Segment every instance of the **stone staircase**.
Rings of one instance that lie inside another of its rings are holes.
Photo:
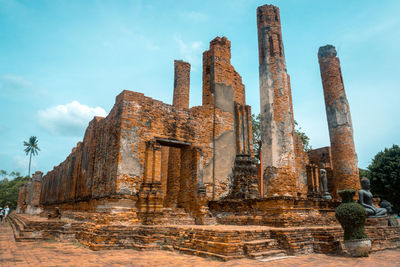
[[[16,241],[36,241],[41,240],[43,239],[42,232],[33,230],[28,227],[24,221],[19,218],[19,217],[12,213],[8,216],[14,235]]]
[[[16,241],[34,241],[50,239],[54,238],[60,240],[74,240],[76,232],[80,230],[82,223],[78,222],[70,221],[72,220],[67,221],[52,219],[48,220],[48,219],[37,216],[30,216],[35,218],[35,220],[27,219],[25,215],[18,214],[12,213],[9,217],[11,226],[13,230]]]
[[[220,260],[226,261],[240,258],[263,259],[271,257],[281,257],[286,255],[284,250],[279,249],[279,245],[277,240],[271,238],[268,230],[257,231],[251,230],[229,230],[222,226],[216,226],[217,229],[210,227],[195,227],[189,228],[185,226],[166,229],[163,230],[164,234],[164,243],[161,247],[165,249],[174,250],[189,254],[214,258]]]
[[[232,229],[224,230],[225,226],[174,225],[151,225],[121,226],[99,225],[91,224],[93,225],[86,225],[81,231],[76,234],[78,241],[94,250],[106,249],[127,248],[142,250],[146,250],[163,249],[182,252],[182,253],[212,258],[224,261],[241,258],[261,259],[286,256],[285,251],[280,249],[277,239],[271,238],[269,230],[242,230]]]

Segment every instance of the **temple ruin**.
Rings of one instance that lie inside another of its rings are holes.
[[[318,252],[333,253],[341,251],[342,231],[334,216],[334,210],[339,202],[336,191],[346,188],[360,189],[357,162],[349,105],[345,94],[340,64],[335,48],[329,45],[320,48],[318,53],[329,128],[330,146],[305,152],[300,138],[294,131],[294,113],[290,81],[286,66],[279,9],[271,4],[257,8],[260,92],[261,134],[262,150],[260,163],[254,158],[251,110],[245,99],[245,86],[240,75],[231,64],[231,42],[225,37],[217,37],[210,42],[209,50],[203,52],[203,86],[202,105],[189,108],[190,63],[179,60],[174,61],[173,105],[167,104],[136,92],[124,90],[116,98],[115,104],[106,118],[96,117],[89,123],[82,142],[78,143],[66,160],[42,177],[38,172],[31,181],[20,189],[18,204],[19,213],[12,216],[16,237],[21,239],[69,236],[94,249],[115,248],[119,247],[145,249],[163,248],[226,260],[243,257],[259,258],[268,256]],[[376,225],[366,229],[376,249],[400,246],[400,228]],[[322,167],[326,170],[328,191],[333,199],[323,199],[319,175]],[[61,220],[48,220],[45,216],[55,210],[61,211]]]

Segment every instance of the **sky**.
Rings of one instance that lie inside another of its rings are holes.
[[[254,113],[259,113],[258,45],[257,40],[256,7],[266,4],[274,4],[280,8],[283,38],[287,67],[291,80],[295,120],[310,138],[312,147],[317,148],[330,145],[317,53],[320,46],[331,44],[336,47],[341,63],[344,82],[353,122],[355,144],[360,168],[367,168],[376,153],[395,144],[400,144],[400,67],[400,52],[398,48],[400,41],[400,1],[396,0],[343,0],[331,1],[309,0],[260,1],[242,0],[204,0],[200,1],[168,0],[126,1],[78,0],[38,0],[32,1],[0,0],[0,169],[28,174],[29,157],[24,154],[23,141],[37,135],[40,155],[33,157],[31,173],[38,170],[46,173],[65,159],[77,142],[82,140],[89,121],[95,116],[105,116],[114,105],[116,96],[124,89],[140,92],[166,103],[172,104],[174,59],[182,59],[191,63],[190,107],[201,105],[202,93],[202,53],[209,48],[209,42],[217,36],[226,36],[231,42],[232,64],[242,77],[246,88],[246,101]]]

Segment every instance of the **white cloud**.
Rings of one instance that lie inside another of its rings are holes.
[[[203,43],[199,41],[187,42],[183,41],[179,36],[175,36],[175,41],[178,43],[179,47],[179,53],[183,60],[187,61],[195,68],[201,65],[202,54],[203,48]]]
[[[104,117],[107,115],[105,110],[99,106],[94,108],[81,104],[77,101],[73,101],[73,102],[63,105],[54,106],[44,110],[39,110],[38,114],[40,125],[50,132],[54,134],[74,136],[78,136],[82,135],[90,120],[92,120],[94,116],[100,116]]]
[[[203,22],[208,20],[208,16],[206,14],[194,11],[190,11],[188,12],[184,12],[179,15],[183,18],[183,19],[192,21],[197,22]]]

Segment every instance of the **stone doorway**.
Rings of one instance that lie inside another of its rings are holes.
[[[195,150],[192,148],[190,143],[183,142],[167,139],[156,139],[161,146],[161,185],[163,200],[163,207],[170,208],[184,208],[191,197],[195,197],[190,192],[195,189],[197,174],[196,170],[197,164],[197,160]]]

